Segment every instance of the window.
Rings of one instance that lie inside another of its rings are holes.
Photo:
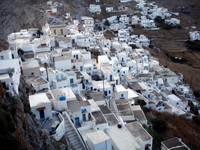
[[[61,34],[63,34],[63,29],[61,29]]]
[[[124,97],[124,94],[121,94],[121,97]]]
[[[116,80],[116,85],[118,85],[118,80]]]
[[[70,79],[70,84],[73,84],[73,79]]]
[[[4,60],[4,56],[0,56],[0,60]]]
[[[54,30],[54,34],[56,34],[56,30]]]

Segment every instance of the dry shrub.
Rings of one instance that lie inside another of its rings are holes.
[[[178,137],[182,139],[184,143],[190,147],[190,148],[195,150],[196,149],[200,149],[200,126],[199,126],[193,121],[189,119],[188,119],[178,116],[167,113],[160,113],[156,111],[152,111],[152,113],[155,117],[166,121],[168,126],[168,130],[166,131],[166,135],[165,135],[167,138]]]

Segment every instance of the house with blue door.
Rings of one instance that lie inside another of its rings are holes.
[[[115,94],[116,100],[122,99],[126,99],[127,101],[128,97],[128,91],[124,86],[120,84],[121,85],[116,85],[115,90]]]
[[[102,80],[104,81],[92,81],[92,83],[94,91],[95,91],[96,88],[96,91],[100,92],[106,96],[107,97],[111,97],[113,93],[113,87],[109,84],[107,80]]]
[[[48,97],[46,93],[39,93],[41,94],[30,95],[29,98],[30,107],[32,112],[38,120],[47,119],[47,118],[50,119],[52,118],[52,106],[51,102]]]
[[[67,101],[67,110],[70,117],[72,121],[76,127],[81,126],[81,122],[83,121],[83,117],[87,117],[82,114],[83,110],[80,108],[82,108],[79,104],[77,100],[73,100],[71,101]]]

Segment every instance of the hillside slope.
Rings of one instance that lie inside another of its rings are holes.
[[[28,93],[30,93],[31,92],[23,79],[21,79],[20,89],[20,93],[19,96],[13,97],[7,97],[3,96],[5,93],[0,83],[0,122],[1,120],[0,129],[1,127],[0,136],[0,145],[6,149],[25,150],[29,149],[30,150],[35,150],[46,149],[50,150],[59,149],[67,149],[66,146],[61,143],[57,142],[51,137],[49,135],[46,130],[44,130],[39,122],[34,118],[32,112],[31,114],[28,98]]]

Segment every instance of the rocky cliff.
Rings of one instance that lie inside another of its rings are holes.
[[[38,0],[1,0],[0,3],[0,21],[1,25],[0,32],[0,47],[6,48],[5,47],[7,46],[5,42],[7,35],[13,32],[18,31],[21,29],[33,27],[39,27],[46,22],[46,18],[45,18],[40,14],[41,13],[34,8],[41,2],[45,3],[44,2],[46,1]]]
[[[1,99],[0,104],[0,142],[1,147],[8,149],[22,150],[20,149],[29,150],[35,150],[46,149],[50,150],[59,149],[67,149],[66,146],[61,143],[57,142],[51,137],[49,135],[46,130],[42,128],[41,124],[36,120],[30,110],[30,108],[28,100],[28,94],[32,94],[30,88],[26,85],[24,80],[22,79],[21,78],[21,83],[19,88],[20,92],[19,96],[13,97],[4,97],[5,93],[1,85],[0,90]]]

